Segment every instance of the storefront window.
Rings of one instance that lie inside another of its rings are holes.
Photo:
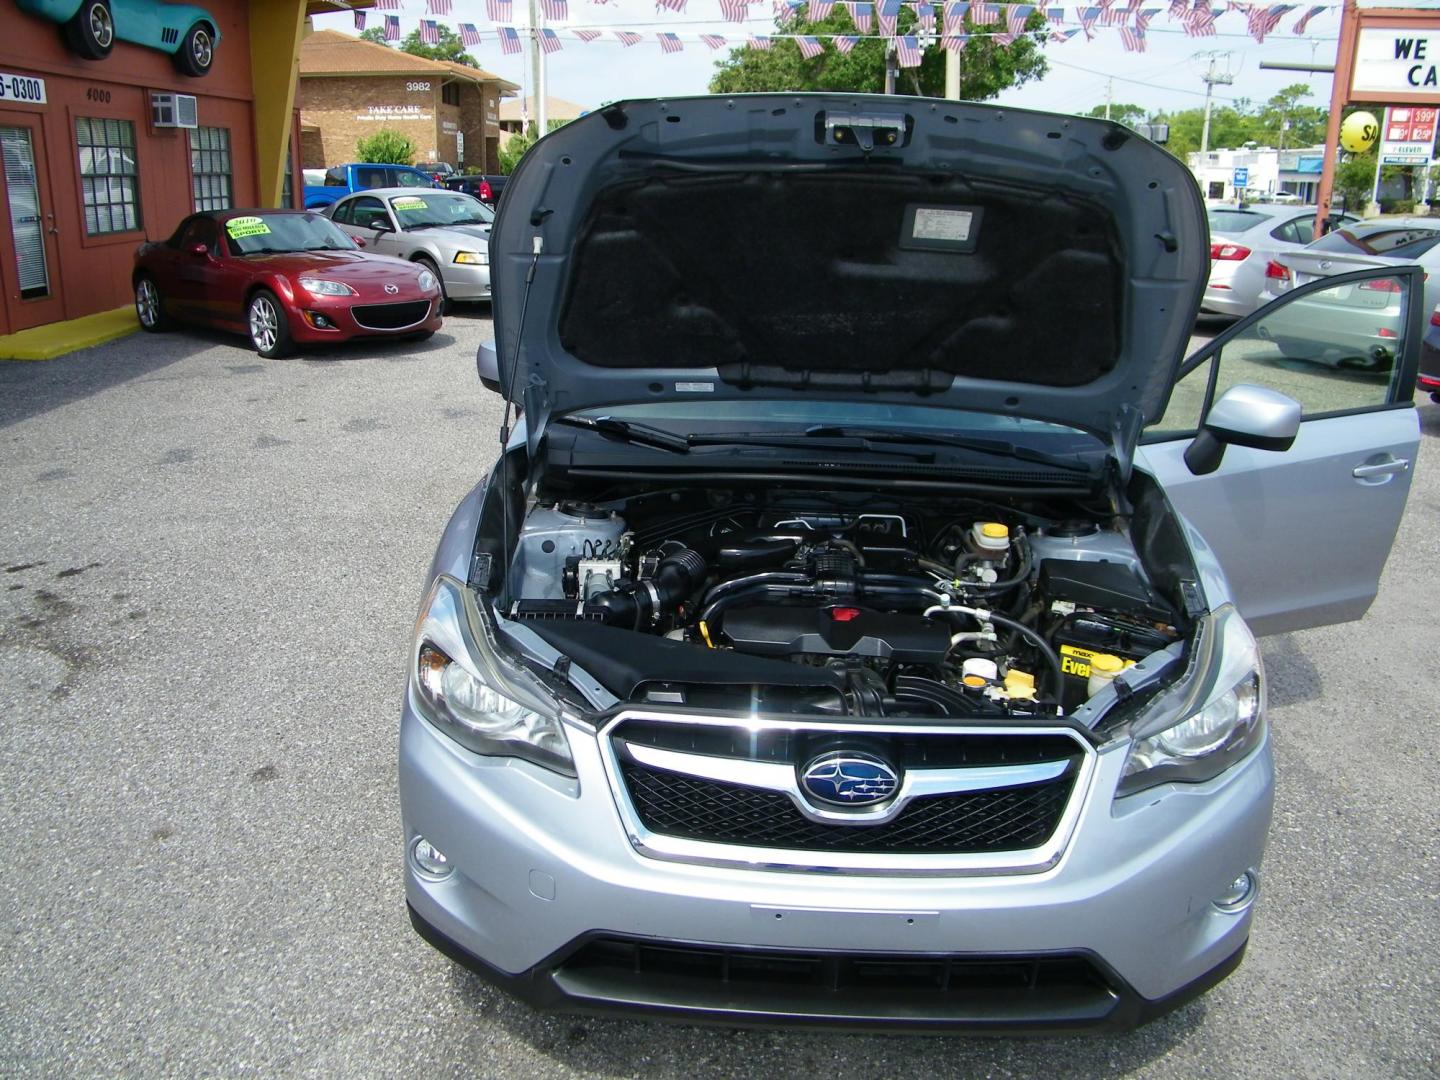
[[[189,135],[194,211],[227,210],[233,205],[231,177],[230,135],[229,129],[216,127],[200,127],[190,130]]]
[[[87,235],[100,235],[139,229],[140,222],[134,124],[125,120],[77,117],[75,123]]]

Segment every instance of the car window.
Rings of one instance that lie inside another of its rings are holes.
[[[337,167],[328,169],[325,174],[324,186],[333,186],[346,187],[347,183],[344,169]]]
[[[1415,258],[1440,241],[1440,229],[1409,225],[1365,230],[1349,227],[1334,230],[1313,244],[1309,250],[1320,252],[1377,255],[1405,258]]]
[[[1269,219],[1270,215],[1250,211],[1234,210],[1211,210],[1208,215],[1210,232],[1215,233],[1240,233],[1261,224]]]
[[[1151,442],[1195,434],[1209,403],[1230,387],[1242,383],[1264,385],[1300,402],[1305,418],[1376,407],[1401,399],[1396,359],[1404,354],[1405,319],[1403,281],[1397,278],[1375,278],[1352,284],[1331,286],[1271,307],[1213,356],[1187,372],[1177,381],[1164,417],[1146,430],[1144,441]]]
[[[1314,238],[1314,215],[1307,215],[1289,220],[1272,230],[1270,234],[1275,239],[1290,243],[1305,245],[1311,243]]]
[[[378,227],[389,228],[393,227],[393,223],[381,200],[376,197],[364,197],[351,200],[350,221],[356,227],[374,229]]]
[[[398,170],[394,186],[407,187],[418,187],[433,188],[433,183],[429,177],[415,172],[404,170]]]
[[[188,250],[197,244],[203,244],[213,253],[216,249],[218,238],[218,227],[213,219],[205,217],[197,217],[190,221],[180,239],[180,247],[184,250]]]
[[[401,226],[406,229],[432,225],[483,225],[493,221],[493,212],[476,198],[460,192],[443,192],[433,189],[423,195],[394,196],[389,200],[392,209]]]
[[[355,250],[356,244],[329,219],[315,212],[297,213],[263,212],[234,215],[225,220],[223,228],[230,254],[240,256],[249,256],[302,251],[333,250]]]
[[[331,220],[343,224],[351,224],[351,211],[354,200],[343,200],[335,204],[330,214]]]

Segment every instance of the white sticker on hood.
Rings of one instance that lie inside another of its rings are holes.
[[[674,390],[678,393],[706,393],[713,392],[715,387],[713,382],[677,382]]]
[[[936,240],[962,242],[969,240],[974,215],[971,211],[921,207],[915,210],[912,238],[919,240]]]

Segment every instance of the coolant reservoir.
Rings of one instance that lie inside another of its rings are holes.
[[[976,522],[972,526],[968,539],[971,550],[983,558],[1002,558],[1008,552],[1010,541],[1010,532],[1008,526],[998,522]]]
[[[1125,669],[1127,663],[1121,658],[1112,654],[1096,653],[1089,661],[1090,674],[1087,685],[1087,697],[1093,697],[1112,681]]]

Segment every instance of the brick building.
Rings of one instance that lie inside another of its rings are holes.
[[[300,44],[298,100],[301,120],[301,165],[305,168],[322,168],[354,160],[357,139],[387,127],[412,140],[420,161],[438,160],[491,172],[498,168],[500,99],[517,91],[519,86],[488,72],[456,63],[430,60],[333,30],[310,33]]]

